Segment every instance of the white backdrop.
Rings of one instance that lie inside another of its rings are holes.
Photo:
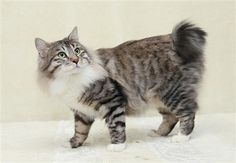
[[[24,1],[4,0],[1,6],[2,11],[1,20],[1,92],[1,121],[53,120],[64,119],[71,118],[71,112],[66,108],[58,104],[53,100],[43,95],[37,87],[36,80],[37,53],[34,44],[34,37],[40,37],[49,41],[53,41],[61,39],[69,34],[74,26],[78,26],[80,38],[81,42],[90,48],[111,47],[123,42],[129,40],[170,33],[175,24],[184,19],[188,19],[195,23],[207,31],[209,35],[207,39],[208,43],[206,49],[206,70],[203,81],[199,99],[200,105],[200,113],[204,113],[235,112],[235,78],[236,74],[235,43],[235,1],[227,1],[218,2],[210,1],[127,1],[42,1]]]

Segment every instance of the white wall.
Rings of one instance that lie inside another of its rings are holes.
[[[127,2],[123,1],[66,1],[14,1],[3,1],[1,6],[2,10],[1,23],[2,31],[1,42],[1,107],[1,121],[47,120],[66,119],[71,118],[71,114],[68,109],[42,94],[38,88],[36,82],[37,53],[34,44],[34,37],[40,37],[49,41],[54,41],[62,38],[68,35],[74,26],[78,26],[81,41],[86,45],[93,48],[106,47],[111,47],[128,40],[142,38],[157,35],[170,33],[174,25],[180,21],[186,18],[193,21],[203,28],[209,33],[208,42],[206,49],[206,70],[204,80],[200,94],[200,113],[235,112],[235,78],[236,74],[235,45],[235,5],[234,1],[217,2],[211,1],[142,1],[131,1]]]

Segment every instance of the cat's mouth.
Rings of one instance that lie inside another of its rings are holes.
[[[63,66],[63,71],[66,72],[76,72],[80,69],[87,66],[89,64],[84,61],[77,61],[79,62],[75,63],[65,66]]]

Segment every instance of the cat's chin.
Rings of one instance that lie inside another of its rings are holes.
[[[64,69],[59,72],[57,76],[65,76],[69,75],[78,74],[80,71],[80,67],[77,67],[76,65],[76,67]]]
[[[66,71],[66,73],[71,74],[75,74],[79,73],[80,69],[79,67],[76,67],[68,71]]]

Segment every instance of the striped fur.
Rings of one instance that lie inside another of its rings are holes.
[[[39,84],[46,86],[46,90],[51,94],[70,107],[75,116],[75,135],[70,139],[71,147],[75,148],[81,146],[88,136],[89,130],[95,118],[98,117],[105,119],[111,136],[111,143],[114,144],[124,143],[126,139],[125,130],[125,115],[127,103],[127,98],[120,85],[114,80],[108,77],[106,72],[101,65],[100,60],[75,39],[79,38],[75,36],[77,33],[75,28],[68,37],[62,40],[52,43],[48,43],[40,39],[36,39],[35,41],[39,54]],[[62,52],[67,56],[61,57],[61,52]]]
[[[48,91],[66,104],[73,110],[75,117],[75,133],[70,142],[73,148],[81,146],[87,138],[90,128],[96,117],[104,119],[109,129],[112,146],[107,147],[113,150],[117,143],[117,150],[123,149],[126,138],[125,129],[125,115],[135,113],[139,113],[151,106],[158,108],[160,113],[163,117],[163,121],[158,130],[154,130],[154,133],[163,136],[168,135],[179,120],[180,122],[180,131],[181,135],[189,135],[192,131],[194,127],[194,123],[195,113],[198,107],[197,100],[197,88],[202,76],[203,68],[203,49],[206,33],[201,29],[187,22],[182,22],[176,26],[171,34],[146,38],[141,40],[129,41],[115,47],[99,49],[95,52],[90,51],[78,41],[77,31],[76,27],[67,38],[56,42],[48,43],[40,39],[36,39],[35,43],[39,53],[39,83],[45,86]],[[62,57],[61,52],[65,53],[66,57]]]
[[[202,74],[204,68],[203,63],[203,53],[206,33],[201,29],[190,23],[186,22],[181,22],[176,26],[171,34],[147,38],[140,40],[129,41],[117,46],[113,48],[101,49],[97,51],[103,63],[103,65],[108,72],[110,77],[116,80],[122,87],[128,98],[128,113],[139,112],[150,105],[153,102],[157,109],[159,107],[160,112],[163,116],[163,121],[158,130],[154,131],[160,135],[168,135],[177,122],[180,121],[180,132],[184,135],[189,135],[192,131],[194,127],[194,123],[195,113],[198,107],[197,101],[197,90]],[[161,101],[162,105],[158,106],[156,101]]]

